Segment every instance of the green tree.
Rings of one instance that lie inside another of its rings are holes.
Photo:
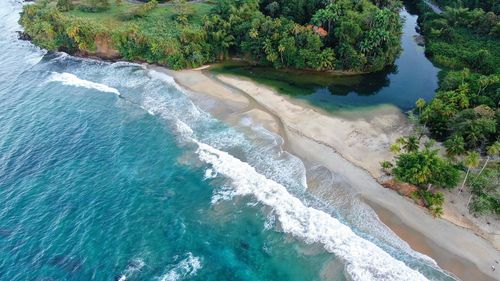
[[[485,168],[484,172],[480,174],[471,174],[467,181],[467,184],[471,193],[467,205],[474,214],[483,215],[487,213],[493,213],[500,214],[500,201],[498,188],[499,184],[500,168],[498,164],[491,167]]]
[[[397,156],[396,164],[393,172],[398,180],[410,183],[419,186],[427,185],[429,190],[431,185],[437,185],[441,187],[452,188],[457,184],[459,175],[457,169],[447,161],[439,157],[436,150],[426,147],[421,151],[414,151],[406,153],[403,153]]]
[[[395,143],[393,143],[390,147],[390,151],[395,154],[397,154],[401,152],[401,145],[397,142]]]
[[[312,20],[313,23],[319,26],[325,26],[329,32],[332,30],[332,23],[338,19],[340,15],[341,11],[339,10],[341,10],[340,6],[336,3],[330,3],[325,9],[321,9],[316,12],[313,17]]]
[[[446,152],[448,156],[452,158],[459,155],[463,154],[465,151],[465,143],[463,137],[459,135],[455,134],[444,142],[444,147],[446,148]]]
[[[426,103],[424,99],[423,98],[419,98],[416,102],[416,106],[419,110],[419,115],[423,114],[422,113],[422,109],[425,107]]]
[[[481,174],[487,165],[490,159],[490,157],[492,157],[500,154],[500,141],[495,141],[487,150],[487,157],[485,162],[479,173],[479,175]]]
[[[380,163],[381,167],[384,172],[388,175],[390,174],[390,170],[393,168],[393,164],[391,162],[387,161],[383,161],[381,162]]]
[[[434,193],[430,191],[426,190],[417,190],[416,195],[424,200],[426,206],[434,217],[441,217],[443,213],[444,195],[440,192],[436,192]]]
[[[396,140],[396,143],[399,144],[402,149],[406,152],[413,152],[418,151],[420,144],[420,143],[417,137],[412,135],[411,136],[401,137]]]
[[[185,0],[174,0],[173,3],[173,8],[175,15],[176,13],[176,18],[180,23],[187,24],[188,20],[190,16],[193,12],[193,7]]]
[[[464,180],[460,189],[459,192],[462,192],[466,181],[469,174],[471,170],[477,168],[479,164],[480,156],[478,152],[474,151],[471,151],[464,159],[464,164],[467,168],[467,170]]]

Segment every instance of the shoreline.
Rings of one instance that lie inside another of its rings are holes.
[[[175,81],[188,90],[195,100],[202,101],[207,95],[218,101],[214,104],[204,104],[211,113],[229,123],[236,122],[243,117],[250,117],[256,123],[281,136],[284,140],[283,149],[297,156],[306,163],[319,164],[346,177],[348,183],[356,194],[360,195],[367,204],[374,209],[380,220],[414,249],[427,255],[434,259],[440,267],[454,274],[463,280],[498,280],[500,272],[491,270],[491,266],[500,267],[496,263],[500,258],[500,252],[489,242],[478,236],[468,229],[458,226],[444,219],[435,219],[424,210],[395,192],[382,187],[376,179],[383,176],[377,160],[381,154],[391,158],[387,148],[395,139],[409,130],[404,116],[397,108],[385,107],[367,110],[360,118],[358,111],[355,116],[347,112],[343,117],[334,117],[301,101],[292,100],[276,93],[270,89],[243,78],[223,75],[209,75],[199,70],[172,71],[158,66],[147,67],[174,76]],[[368,139],[362,138],[368,134]]]

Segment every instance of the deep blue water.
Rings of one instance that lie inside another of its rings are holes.
[[[15,34],[20,3],[3,0],[0,6],[0,143],[0,280],[350,280],[417,280],[425,277],[435,280],[452,280],[427,258],[413,251],[377,220],[372,211],[360,203],[349,209],[325,204],[306,191],[304,165],[299,159],[282,151],[278,137],[251,123],[230,127],[197,107],[171,77],[128,63],[107,63],[71,57],[62,53],[47,54],[26,42],[18,41]]]

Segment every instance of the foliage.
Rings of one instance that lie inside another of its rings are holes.
[[[78,18],[69,17],[60,12],[54,7],[42,2],[40,5],[31,5],[24,9],[21,19],[21,24],[25,24],[26,20],[31,22],[27,26],[26,32],[32,37],[33,41],[41,46],[50,50],[55,50],[60,49],[68,51],[83,50],[92,52],[95,48],[95,36],[104,29],[97,23],[89,23]]]
[[[418,150],[420,145],[420,143],[417,137],[413,135],[409,136],[403,137],[401,137],[396,140],[396,144],[400,145],[400,146],[406,153],[419,151]]]
[[[497,14],[499,14],[500,12],[500,3],[496,0],[435,0],[436,3],[443,7],[448,6],[454,8],[466,7],[472,9],[479,8],[485,11],[492,11]]]
[[[465,151],[465,143],[463,137],[457,134],[456,134],[451,137],[444,142],[445,149],[446,147],[446,152],[449,157],[452,157],[460,155],[464,153]]]
[[[20,22],[25,27],[25,31],[32,36],[34,43],[50,50],[63,50],[70,53],[78,51],[90,53],[94,52],[96,48],[95,43],[97,38],[109,38],[109,45],[117,49],[124,59],[164,64],[174,69],[198,66],[213,60],[212,49],[207,42],[207,33],[201,24],[203,15],[208,13],[210,5],[206,4],[197,4],[192,17],[192,23],[182,25],[172,20],[173,12],[171,7],[159,8],[156,1],[151,1],[145,4],[113,3],[108,10],[99,12],[85,12],[79,9],[63,13],[59,11],[49,2],[39,2],[25,7]],[[123,15],[140,15],[144,16],[127,16]]]
[[[471,10],[467,8],[477,8],[472,2],[464,0],[462,5],[456,1],[452,8],[448,8],[440,15],[428,12],[418,17],[421,29],[426,38],[426,54],[435,62],[445,68],[440,74],[439,88],[435,97],[424,107],[420,116],[420,122],[425,125],[434,137],[443,140],[448,156],[452,157],[465,154],[466,150],[471,150],[463,160],[467,170],[460,191],[464,189],[466,182],[471,192],[469,208],[473,212],[480,215],[488,213],[498,213],[499,198],[498,193],[498,172],[494,178],[485,170],[492,155],[489,153],[479,173],[473,172],[480,164],[481,155],[476,151],[487,152],[492,147],[493,155],[499,139],[500,121],[500,111],[497,107],[500,103],[500,40],[500,21],[493,8],[488,9],[489,13],[478,9]],[[483,176],[483,171],[488,174]]]
[[[484,169],[483,173],[477,174],[471,174],[467,181],[467,184],[471,193],[472,199],[471,203],[469,207],[472,212],[479,215],[484,215],[490,213],[500,215],[500,192],[499,188],[500,184],[500,165],[496,162],[493,167]]]
[[[186,0],[175,0],[173,1],[174,7],[175,17],[177,21],[181,23],[186,24],[188,23],[189,17],[193,12],[192,6],[188,5]]]
[[[465,149],[483,149],[497,140],[500,127],[498,107],[500,100],[500,74],[483,75],[477,73],[473,73],[467,69],[460,71],[450,71],[440,78],[440,87],[435,97],[424,109],[421,116],[421,122],[425,123],[432,135],[438,139],[445,140],[451,137],[456,138],[455,140],[463,139]],[[452,140],[447,143],[451,144]]]
[[[153,0],[143,4],[127,3],[105,0],[83,0],[78,2],[78,12],[71,11],[71,0],[47,0],[44,4],[40,2],[25,10],[35,9],[40,13],[21,22],[28,34],[36,38],[34,42],[50,49],[91,52],[95,46],[87,40],[98,33],[85,27],[105,26],[100,29],[125,59],[161,63],[176,69],[197,66],[217,59],[222,60],[230,56],[239,56],[253,63],[278,68],[325,70],[340,69],[361,72],[377,71],[393,63],[400,52],[399,40],[401,33],[401,20],[398,13],[399,2],[395,0],[374,1],[364,0],[340,0],[332,3],[322,0],[307,1],[303,0],[284,1],[250,0],[220,0],[212,4],[188,2],[184,0],[176,0],[164,7],[157,7],[157,0]],[[61,27],[67,24],[63,19],[73,23],[70,30],[72,36],[68,36]],[[202,16],[198,15],[198,7],[213,7]],[[54,1],[58,2],[58,14],[52,10]],[[328,28],[323,18],[328,19]]]
[[[459,172],[457,168],[453,166],[450,162],[442,158],[438,155],[437,151],[427,146],[421,150],[413,150],[402,153],[396,157],[396,163],[393,172],[397,179],[406,182],[419,186],[432,185],[447,188],[452,188],[457,185],[459,178]]]
[[[333,50],[324,46],[319,35],[307,28],[285,18],[271,18],[260,12],[256,1],[248,1],[237,4],[232,1],[220,1],[211,16],[206,18],[205,25],[209,32],[210,44],[214,46],[218,57],[226,57],[229,53],[244,54],[246,58],[259,64],[272,66],[278,68],[304,68],[322,70],[333,69],[335,57]]]
[[[385,173],[389,175],[390,174],[390,170],[392,169],[394,165],[391,162],[387,161],[384,161],[380,162],[381,167],[384,171]]]
[[[441,66],[455,70],[459,70],[464,68],[468,68],[475,72],[488,75],[499,72],[500,60],[500,17],[492,12],[485,12],[480,9],[470,10],[466,8],[448,8],[441,14],[437,14],[428,12],[419,17],[419,22],[422,32],[426,37],[426,53],[430,58]]]
[[[430,191],[423,189],[419,189],[421,190],[416,191],[416,196],[423,199],[427,207],[431,213],[434,217],[441,217],[443,213],[444,195],[440,192],[436,192],[434,193]]]
[[[312,23],[316,25],[321,26],[328,31],[328,35],[325,41],[327,46],[332,46],[338,57],[336,67],[342,69],[352,69],[360,71],[377,71],[382,69],[387,65],[393,63],[400,51],[401,20],[398,13],[394,10],[396,5],[391,2],[390,8],[384,7],[381,9],[367,1],[359,1],[341,0],[339,1],[331,2],[322,9],[317,10],[312,17]]]

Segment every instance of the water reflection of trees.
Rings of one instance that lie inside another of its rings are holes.
[[[397,66],[394,65],[382,71],[375,73],[361,75],[357,78],[355,83],[348,84],[344,83],[336,83],[330,84],[327,88],[329,92],[333,95],[340,96],[346,96],[351,93],[363,96],[368,96],[375,95],[382,89],[389,86],[390,82],[389,75],[397,73]]]

